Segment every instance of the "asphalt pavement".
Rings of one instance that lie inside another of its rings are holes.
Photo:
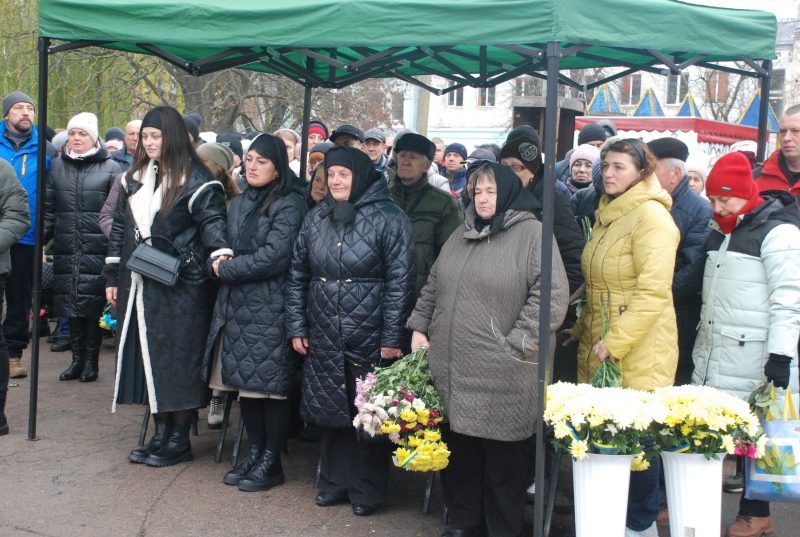
[[[389,504],[372,517],[354,517],[349,504],[323,508],[315,506],[313,480],[320,445],[291,440],[283,460],[287,483],[264,493],[247,493],[221,483],[229,465],[238,413],[234,408],[222,463],[213,462],[218,433],[205,425],[206,410],[200,410],[199,436],[191,436],[195,461],[166,468],[154,468],[127,462],[127,453],[136,446],[144,408],[127,406],[111,414],[114,362],[110,340],[105,340],[97,383],[58,382],[58,373],[68,365],[70,353],[51,353],[43,338],[40,371],[37,440],[27,441],[27,421],[30,379],[12,379],[7,406],[11,434],[0,438],[0,537],[150,537],[171,536],[226,537],[275,536],[406,536],[438,537],[445,528],[441,523],[442,499],[437,479],[428,515],[421,512],[426,476],[397,470],[392,473]],[[551,535],[567,537],[573,536],[569,460],[563,464]],[[777,537],[800,537],[796,522],[800,517],[800,507],[793,504],[773,504]],[[733,521],[738,503],[738,495],[723,494],[723,527]],[[30,361],[27,352],[22,361],[29,369]],[[661,536],[669,535],[667,527],[660,529]]]

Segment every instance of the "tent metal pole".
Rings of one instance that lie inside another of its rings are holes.
[[[39,354],[40,349],[39,326],[39,313],[41,306],[41,281],[43,238],[43,220],[45,189],[46,165],[46,141],[48,81],[48,52],[50,41],[47,37],[39,37],[38,43],[39,59],[38,92],[38,136],[37,159],[37,189],[35,227],[35,241],[33,267],[33,283],[32,290],[33,314],[31,352],[31,361],[28,429],[27,440],[36,440],[38,393]]]
[[[304,99],[301,138],[301,157],[300,168],[301,180],[305,182],[307,175],[306,171],[309,147],[308,146],[308,134],[311,110],[312,86],[304,86]]]
[[[535,496],[533,524],[534,537],[544,537],[545,475],[545,455],[543,415],[545,402],[548,367],[550,356],[550,314],[552,271],[554,212],[556,146],[558,106],[558,79],[561,54],[560,42],[548,42],[546,56],[547,63],[546,106],[544,136],[545,167],[543,181],[543,209],[541,259],[539,334],[538,378],[537,382],[538,418],[536,426]]]
[[[769,98],[772,63],[769,59],[763,62],[762,66],[766,74],[761,77],[760,86],[760,94],[758,132],[757,153],[756,158],[758,163],[762,163],[765,159],[766,153],[767,135],[769,107]]]

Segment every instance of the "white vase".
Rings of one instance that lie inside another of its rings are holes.
[[[718,459],[706,459],[703,454],[661,452],[664,469],[671,537],[684,537],[689,534],[695,537],[719,537],[721,529],[721,509],[722,475],[724,454],[717,454]]]
[[[576,537],[624,537],[627,505],[631,466],[634,455],[612,455],[588,454],[586,459],[573,461],[573,475],[576,533]]]

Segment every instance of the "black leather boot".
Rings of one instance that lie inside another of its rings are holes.
[[[279,456],[271,451],[266,450],[248,475],[239,480],[238,486],[240,490],[249,492],[264,491],[281,484],[285,483],[285,476],[282,469]]]
[[[128,457],[129,461],[135,463],[144,463],[146,458],[160,449],[165,443],[171,432],[171,414],[167,413],[157,413],[152,415],[154,422],[154,434],[148,443],[144,446],[132,450]]]
[[[4,411],[5,407],[7,392],[8,391],[4,390],[0,391],[0,436],[9,434],[9,429],[7,419]]]
[[[96,319],[87,316],[85,328],[85,346],[83,366],[83,370],[80,377],[80,382],[92,382],[97,380],[99,369],[99,359],[100,347],[102,339],[102,331]]]
[[[70,339],[70,343],[72,354],[72,361],[69,367],[60,374],[59,380],[66,381],[78,379],[81,375],[84,367],[85,341],[86,335],[85,324],[85,318],[75,317],[69,317]]]
[[[193,456],[190,443],[190,431],[195,412],[194,410],[183,410],[181,411],[171,412],[172,418],[172,429],[165,444],[164,443],[160,449],[146,457],[144,461],[148,466],[163,467],[170,466],[193,460]]]
[[[266,430],[264,424],[264,400],[242,397],[240,403],[241,414],[250,444],[250,448],[246,458],[224,476],[223,481],[226,485],[238,486],[240,480],[249,474],[260,460],[266,445]]]

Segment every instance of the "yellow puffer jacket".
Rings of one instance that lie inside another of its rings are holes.
[[[586,283],[587,304],[572,333],[579,338],[578,363],[578,382],[589,382],[599,363],[592,348],[601,339],[604,311],[609,330],[602,341],[621,366],[624,387],[648,390],[673,384],[678,357],[676,321],[671,288],[679,239],[679,232],[669,212],[672,203],[671,196],[662,188],[655,175],[650,175],[613,200],[604,195],[601,199],[591,240],[587,244],[582,256],[582,268]]]

